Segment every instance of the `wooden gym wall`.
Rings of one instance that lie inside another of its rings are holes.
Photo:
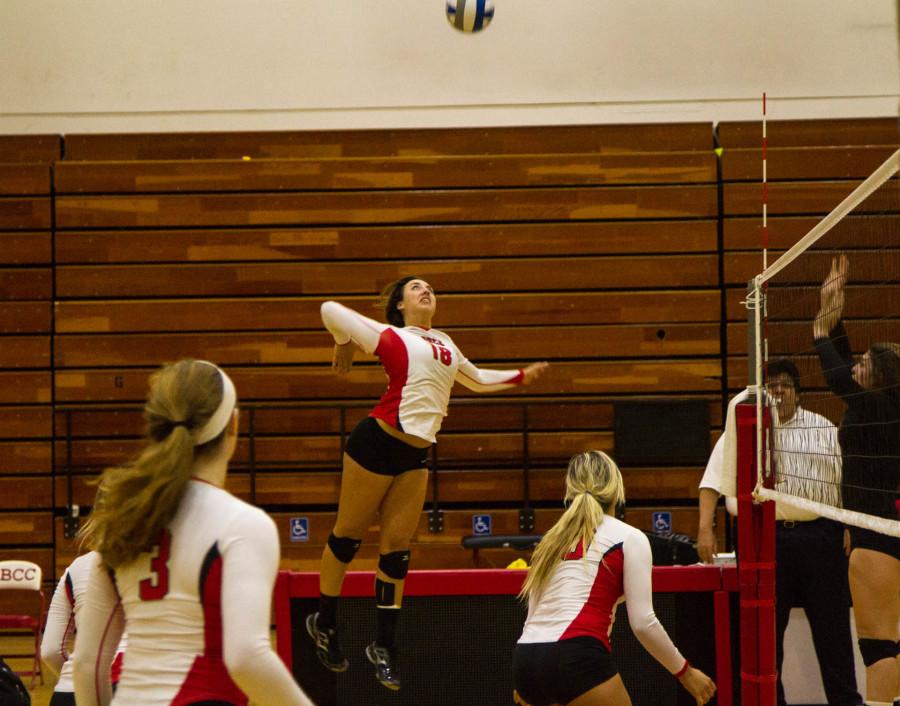
[[[126,457],[137,445],[148,372],[162,362],[187,355],[215,360],[234,377],[244,408],[253,408],[253,446],[246,411],[231,490],[273,511],[281,531],[285,566],[313,569],[331,525],[337,494],[342,423],[349,430],[383,389],[385,378],[374,360],[363,356],[346,380],[329,373],[331,342],[317,315],[320,302],[332,297],[373,316],[376,293],[393,278],[412,272],[429,280],[439,293],[436,326],[448,331],[467,356],[482,366],[514,367],[545,358],[554,364],[537,384],[498,395],[478,396],[458,388],[438,446],[438,494],[444,512],[444,533],[429,534],[425,512],[413,547],[415,567],[471,565],[458,543],[479,508],[493,513],[495,533],[516,533],[522,496],[522,402],[528,405],[529,499],[537,503],[536,532],[547,529],[560,512],[539,503],[558,503],[565,458],[586,446],[612,450],[612,400],[627,398],[693,398],[707,401],[714,430],[720,428],[723,391],[744,383],[742,285],[758,268],[758,125],[720,125],[724,155],[717,160],[712,124],[224,134],[95,135],[4,139],[0,144],[0,259],[3,392],[0,397],[3,501],[0,534],[3,555],[36,557],[51,577],[71,560],[76,546],[62,534],[68,504],[90,505],[97,469]],[[885,145],[899,142],[890,121],[830,121],[816,133],[805,123],[783,123],[780,134],[829,134],[830,143],[814,136],[803,142],[805,170],[784,178],[811,184],[824,213],[868,171],[877,147],[852,152],[853,172],[824,187],[820,181],[837,144]],[[649,529],[651,509],[670,509],[676,532],[696,532],[695,491],[702,467],[627,469],[628,496],[636,506],[628,520]],[[308,542],[289,542],[288,518],[299,514],[311,519]],[[787,243],[804,225],[787,218],[792,230],[771,228],[774,240]],[[370,532],[358,566],[373,565],[377,551]],[[55,154],[27,147],[35,139]],[[69,499],[68,459],[74,472]]]

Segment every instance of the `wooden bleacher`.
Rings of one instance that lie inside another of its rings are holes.
[[[691,398],[707,401],[714,440],[721,426],[723,397],[746,381],[744,286],[759,267],[759,123],[722,123],[716,133],[724,154],[717,159],[712,124],[247,133],[78,135],[58,136],[0,138],[0,369],[0,552],[41,562],[49,582],[78,551],[62,529],[68,505],[90,506],[98,470],[127,456],[139,442],[147,376],[160,362],[190,355],[216,360],[234,377],[245,410],[253,409],[252,472],[249,414],[242,415],[242,437],[228,487],[273,512],[280,529],[285,566],[314,569],[335,515],[342,426],[349,429],[383,390],[384,376],[374,358],[362,356],[346,380],[330,374],[331,341],[318,316],[319,303],[331,297],[371,315],[378,290],[407,272],[426,277],[438,291],[437,326],[449,332],[469,358],[488,367],[513,367],[544,358],[554,364],[536,385],[486,397],[458,388],[438,444],[437,501],[444,510],[444,532],[430,534],[425,511],[413,547],[414,566],[471,566],[473,556],[459,546],[475,512],[491,512],[496,532],[518,533],[518,508],[523,502],[522,409],[528,404],[529,494],[538,533],[558,517],[565,459],[585,446],[613,449],[613,402],[625,399]],[[900,144],[895,120],[769,123],[770,235],[774,254],[788,247]],[[630,522],[649,530],[652,510],[671,510],[676,532],[696,533],[696,491],[702,467],[627,468]],[[311,540],[302,544],[289,542],[288,519],[299,514],[310,518]],[[865,304],[849,299],[848,314],[873,317],[883,302],[867,295]],[[377,551],[370,532],[357,566],[374,567]],[[500,551],[489,560],[499,564],[514,554]]]
[[[229,367],[245,403],[373,401],[383,389],[383,374],[373,359],[363,357],[345,381],[330,374],[331,343],[318,318],[318,304],[333,297],[367,312],[383,284],[411,271],[429,279],[439,291],[438,323],[475,362],[503,367],[549,358],[555,366],[537,385],[505,395],[507,401],[570,398],[564,422],[536,406],[529,439],[530,463],[547,466],[536,475],[557,480],[533,483],[536,501],[558,500],[560,468],[575,447],[612,447],[611,395],[692,395],[720,403],[716,167],[710,124],[534,129],[353,131],[256,135],[67,136],[67,158],[55,166],[57,283],[56,391],[61,406],[134,404],[145,396],[147,374],[161,361],[199,352]],[[485,508],[520,502],[521,409],[467,406],[453,409],[439,448],[441,502]],[[319,411],[291,424],[261,407],[257,421],[255,500],[265,506],[291,503],[334,511],[340,448],[335,412]],[[71,458],[88,476],[134,448],[138,423],[121,419],[125,435],[110,435],[109,417],[80,420]],[[445,566],[471,561],[448,528],[439,540],[421,533],[416,544],[441,546]],[[301,549],[283,539],[288,556],[319,554],[326,531]],[[78,475],[76,497],[89,501],[91,490]],[[250,492],[240,469],[233,475],[237,492]],[[235,464],[246,464],[250,448],[243,441]],[[459,389],[459,400],[477,397]],[[576,410],[577,402],[601,403]]]
[[[54,578],[53,506],[52,489],[52,404],[53,400],[51,351],[53,278],[52,221],[52,165],[61,156],[61,139],[57,136],[0,136],[0,548],[3,558],[30,560],[40,565],[49,584]]]

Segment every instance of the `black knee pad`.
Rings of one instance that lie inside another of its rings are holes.
[[[381,607],[389,607],[394,606],[396,594],[396,584],[390,582],[386,582],[376,578],[375,583],[375,588],[376,606]]]
[[[346,564],[351,562],[361,545],[362,540],[358,539],[343,537],[338,537],[331,533],[328,538],[327,544],[336,558],[341,562]]]
[[[858,643],[861,655],[865,666],[868,667],[879,661],[886,659],[894,659],[900,652],[900,643],[894,641],[863,638],[859,638]]]
[[[408,572],[410,553],[408,549],[380,555],[378,569],[388,577],[395,580],[404,580]]]

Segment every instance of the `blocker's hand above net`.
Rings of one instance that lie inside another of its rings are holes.
[[[814,332],[817,338],[827,336],[841,318],[844,302],[844,289],[849,273],[849,260],[845,254],[832,259],[831,269],[820,289],[820,308],[814,323]]]

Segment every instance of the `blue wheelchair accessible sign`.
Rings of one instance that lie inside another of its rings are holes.
[[[492,535],[492,516],[488,514],[486,515],[473,515],[472,520],[472,529],[474,535]]]
[[[652,531],[657,534],[670,534],[672,531],[672,523],[671,512],[665,511],[652,512]]]
[[[309,522],[307,517],[292,517],[290,520],[290,542],[307,542],[309,539]]]

